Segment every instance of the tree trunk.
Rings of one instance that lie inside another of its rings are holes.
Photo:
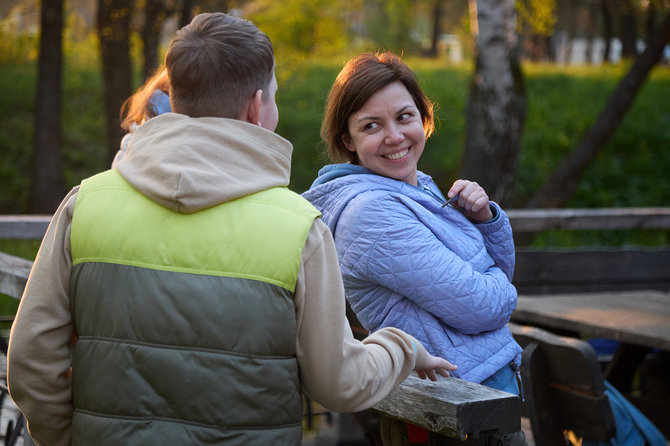
[[[429,57],[437,57],[438,53],[438,49],[439,37],[441,33],[441,29],[440,22],[441,24],[442,6],[442,0],[434,0],[433,9],[433,24],[432,37],[431,48],[429,52]]]
[[[41,29],[35,114],[34,156],[33,161],[30,206],[30,213],[49,214],[54,212],[63,198],[65,190],[60,132],[60,115],[62,62],[63,0],[42,0],[41,5]]]
[[[132,0],[98,0],[98,35],[100,42],[102,60],[104,105],[107,136],[107,161],[109,165],[118,150],[123,134],[120,127],[120,108],[125,99],[130,96],[132,91],[131,72],[131,63],[129,49],[130,14],[132,4]]]
[[[159,64],[158,59],[158,50],[160,33],[163,23],[167,19],[169,12],[163,0],[146,0],[144,8],[144,25],[141,31],[141,34],[144,46],[143,57],[144,55],[143,78],[144,80],[148,79],[155,71]]]
[[[181,28],[189,24],[192,19],[192,15],[194,6],[194,0],[184,0],[182,6],[180,17],[180,21],[179,28]],[[222,10],[224,12],[228,9],[226,8]]]
[[[567,33],[568,37],[568,43],[566,49],[564,61],[568,66],[571,62],[574,45],[573,46],[577,33],[577,13],[578,5],[575,5],[573,0],[568,2],[570,12],[568,14],[573,19],[569,21]]]
[[[596,36],[596,23],[594,11],[594,4],[590,0],[586,6],[586,29],[587,43],[584,56],[586,64],[592,64],[594,59],[593,60],[594,52],[594,40]]]
[[[613,35],[612,17],[608,2],[610,0],[600,0],[602,15],[603,13],[603,28],[605,44],[604,52],[603,57],[603,63],[607,64],[610,62],[611,52],[611,43]]]
[[[476,2],[478,25],[479,32],[475,39],[475,71],[471,87],[470,97],[466,109],[466,137],[462,171],[462,177],[476,181],[484,188],[492,199],[501,203],[510,200],[513,194],[521,139],[526,109],[525,84],[518,58],[517,50],[515,4],[514,0],[480,0]]]
[[[670,14],[668,14],[653,36],[644,52],[635,62],[628,73],[619,84],[594,124],[576,148],[553,174],[542,189],[528,201],[527,207],[536,208],[553,208],[562,206],[569,200],[578,186],[579,179],[586,168],[595,158],[599,152],[605,145],[631,106],[638,92],[651,70],[661,59],[665,45],[670,41]]]
[[[657,14],[656,4],[652,1],[649,3],[645,25],[645,41],[648,43],[653,36],[656,24]]]
[[[622,46],[622,58],[637,58],[637,49],[636,44],[637,36],[634,11],[630,0],[621,0],[620,23],[620,35]]]

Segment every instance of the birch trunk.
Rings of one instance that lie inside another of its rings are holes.
[[[476,181],[484,188],[492,199],[503,204],[512,200],[522,133],[526,110],[525,83],[518,59],[517,48],[515,0],[470,0],[471,17],[477,19],[472,28],[475,38],[475,71],[471,86],[471,91],[466,110],[466,137],[462,171],[462,178]]]

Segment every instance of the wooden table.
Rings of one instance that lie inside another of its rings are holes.
[[[517,307],[512,316],[512,321],[522,324],[541,326],[561,332],[572,332],[591,337],[607,338],[650,349],[658,349],[670,351],[670,293],[658,291],[628,291],[626,292],[580,293],[533,296],[519,295],[517,303]]]
[[[619,341],[620,345],[606,369],[604,374],[606,379],[636,404],[666,435],[670,435],[670,402],[666,399],[639,398],[631,393],[633,380],[640,365],[650,351],[657,349],[670,352],[670,293],[661,291],[641,291],[603,292],[542,295],[519,295],[517,306],[511,317],[512,322],[541,327],[559,334],[579,337],[605,338]]]

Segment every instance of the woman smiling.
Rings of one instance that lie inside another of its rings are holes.
[[[433,105],[421,90],[413,72],[393,53],[361,55],[348,62],[338,76],[329,94],[321,134],[333,164],[324,167],[310,189],[302,195],[319,209],[334,235],[348,301],[365,330],[373,331],[386,327],[397,327],[413,335],[422,342],[428,351],[459,366],[454,375],[460,378],[517,394],[521,351],[506,324],[516,304],[517,293],[511,282],[514,266],[514,246],[510,224],[506,214],[476,182],[456,180],[445,197],[430,177],[417,169],[418,162],[434,129]],[[505,444],[524,445],[526,437],[520,432],[504,438]]]

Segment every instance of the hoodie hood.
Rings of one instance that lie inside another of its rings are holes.
[[[322,212],[322,219],[329,227],[334,235],[342,212],[351,200],[362,193],[396,193],[402,196],[410,195],[421,201],[431,202],[434,207],[442,204],[432,196],[405,182],[378,175],[365,167],[348,163],[326,165],[320,170],[317,177],[308,191],[304,192],[302,196],[309,201]],[[418,170],[417,177],[419,182],[425,184],[432,182],[431,177]],[[437,192],[441,197],[441,192]]]
[[[375,173],[362,166],[348,163],[336,164],[327,165],[320,169],[317,177],[309,189],[313,189],[332,180],[349,175],[358,174],[373,174]]]
[[[115,166],[123,178],[141,193],[156,203],[181,213],[191,213],[273,187],[287,187],[289,183],[292,146],[286,139],[261,127],[237,120],[222,118],[195,118],[173,113],[165,113],[146,122],[134,131],[128,145],[127,155]]]

